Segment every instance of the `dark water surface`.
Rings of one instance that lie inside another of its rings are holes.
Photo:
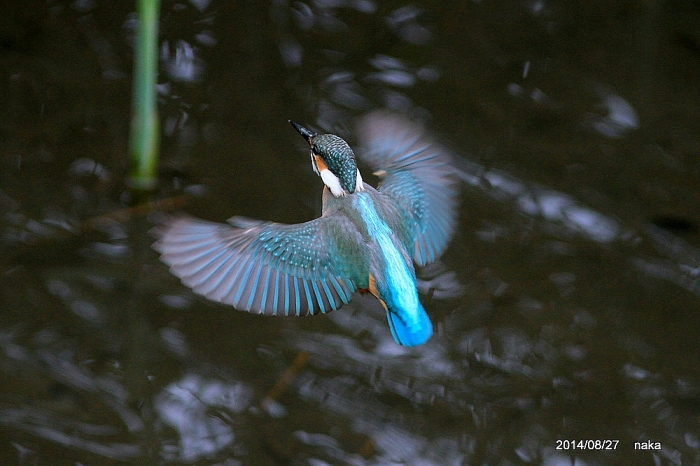
[[[42,465],[144,464],[313,465],[700,464],[700,2],[687,0],[378,2],[367,0],[240,2],[215,1],[165,2],[162,8],[160,96],[163,137],[160,199],[168,199],[196,216],[221,221],[235,214],[289,223],[309,220],[320,213],[321,182],[312,172],[304,143],[286,122],[287,118],[347,137],[352,145],[352,118],[383,106],[421,120],[460,157],[456,168],[464,182],[458,232],[441,262],[420,271],[422,300],[437,330],[427,345],[408,350],[394,344],[378,303],[364,296],[329,316],[291,319],[256,317],[197,298],[169,274],[150,247],[150,221],[142,211],[130,211],[125,182],[131,63],[134,23],[131,2],[80,1],[4,2],[0,27],[0,464]]]

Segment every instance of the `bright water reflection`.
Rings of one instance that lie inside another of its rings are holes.
[[[242,384],[228,383],[218,380],[206,380],[196,374],[186,374],[179,380],[173,382],[157,395],[154,405],[160,419],[167,425],[176,431],[179,438],[179,445],[171,451],[165,444],[163,452],[166,459],[192,462],[218,453],[223,449],[231,449],[237,439],[231,422],[234,417],[249,407],[252,390]]]

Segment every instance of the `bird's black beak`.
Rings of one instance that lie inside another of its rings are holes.
[[[312,138],[318,134],[307,129],[301,125],[297,123],[290,120],[289,121],[289,122],[296,130],[301,135],[307,140],[307,142],[311,143],[311,138]]]

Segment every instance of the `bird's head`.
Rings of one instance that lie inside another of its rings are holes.
[[[311,149],[311,160],[314,171],[318,174],[334,196],[338,197],[353,193],[357,190],[363,190],[363,181],[357,166],[354,153],[344,139],[332,134],[318,134],[309,130],[297,123],[290,121],[291,125],[307,140]]]

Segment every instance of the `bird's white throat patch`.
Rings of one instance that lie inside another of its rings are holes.
[[[328,169],[324,169],[320,171],[320,176],[326,186],[330,189],[332,194],[336,197],[345,196],[347,193],[341,186],[339,178]]]
[[[359,169],[357,170],[356,183],[356,191],[364,191],[364,183],[361,175]]]
[[[341,185],[339,178],[328,169],[322,169],[320,172],[320,176],[326,186],[330,189],[332,194],[336,197],[346,196],[348,193]],[[356,186],[355,191],[360,191],[364,190],[363,181],[359,171],[357,169]]]

